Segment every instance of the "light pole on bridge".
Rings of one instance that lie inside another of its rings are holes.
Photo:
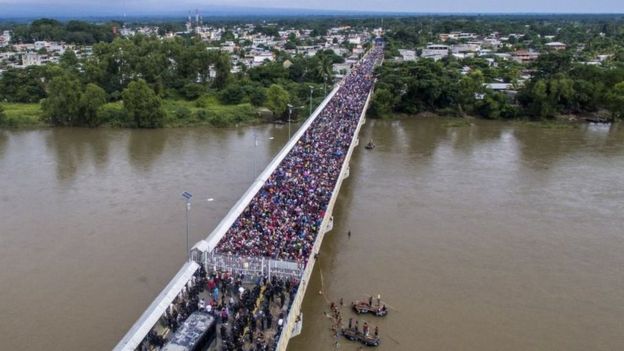
[[[292,111],[296,109],[300,109],[305,107],[305,105],[300,106],[296,106],[296,107],[290,104],[288,104],[289,113],[288,120],[288,138],[290,141],[291,137],[291,123]]]
[[[312,97],[314,89],[314,87],[313,86],[309,86],[310,90],[310,103],[309,101],[310,106],[309,111],[310,109],[309,114],[311,117],[312,113]]]
[[[181,195],[184,200],[185,200],[186,204],[186,245],[187,261],[190,261],[191,259],[189,244],[190,221],[190,216],[191,204],[192,194],[188,192],[183,192]],[[211,202],[215,199],[211,198],[206,199],[207,202]]]
[[[254,179],[257,175],[257,152],[256,150],[259,143],[259,139],[258,138],[257,133],[254,129],[254,150],[253,161],[254,161],[253,165]],[[264,140],[269,141],[275,139],[272,136],[265,139],[261,139]]]
[[[186,247],[187,261],[190,261],[189,240],[189,218],[191,207],[191,202],[192,194],[188,192],[183,192],[181,196],[182,196],[182,198],[186,200]]]

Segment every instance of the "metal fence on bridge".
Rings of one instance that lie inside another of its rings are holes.
[[[205,255],[203,264],[207,271],[217,271],[226,272],[234,274],[242,274],[248,279],[254,279],[254,277],[265,276],[271,277],[276,276],[285,278],[289,278],[293,277],[299,279],[303,273],[304,265],[298,262],[275,260],[262,257],[248,257],[216,253],[212,252]]]

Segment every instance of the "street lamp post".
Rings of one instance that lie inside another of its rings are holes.
[[[310,90],[310,109],[309,114],[311,117],[312,113],[312,97],[314,88],[313,86],[309,86]]]
[[[258,144],[258,139],[256,131],[254,129],[254,146],[253,165],[254,179],[257,175],[257,151],[256,151]],[[274,138],[275,137],[270,137],[265,140],[273,140]]]
[[[187,261],[190,261],[191,257],[190,258],[189,243],[189,231],[190,227],[189,223],[189,219],[191,207],[191,202],[192,194],[188,192],[184,192],[183,194],[182,192],[182,196],[186,201],[186,245]]]
[[[327,95],[326,90],[327,81],[327,77],[324,73],[324,97],[328,96]]]
[[[291,136],[291,119],[293,106],[290,104],[288,104],[289,111],[288,124],[288,140],[290,140]]]
[[[300,109],[305,107],[305,105],[299,106],[296,107],[290,104],[288,104],[289,113],[288,122],[288,138],[290,141],[291,135],[291,121],[292,111],[295,109]]]

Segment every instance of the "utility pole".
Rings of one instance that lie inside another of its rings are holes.
[[[314,88],[313,86],[309,86],[310,90],[310,100],[309,104],[310,102],[309,114],[311,117],[312,113],[312,97]]]
[[[191,208],[191,202],[192,194],[188,192],[184,192],[183,194],[182,192],[182,196],[186,201],[186,243],[187,261],[191,261],[189,246],[189,231],[190,227],[189,222],[189,216]]]

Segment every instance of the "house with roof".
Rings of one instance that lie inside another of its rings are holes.
[[[558,51],[562,51],[566,49],[567,47],[567,45],[563,43],[559,42],[550,42],[545,44],[545,46],[550,50]]]
[[[448,56],[450,47],[446,45],[434,44],[429,44],[426,48],[422,50],[421,57],[424,58],[429,58],[437,61]]]
[[[537,60],[540,54],[537,52],[528,50],[519,50],[517,51],[512,53],[511,56],[513,60],[519,63],[526,64],[533,62]]]

